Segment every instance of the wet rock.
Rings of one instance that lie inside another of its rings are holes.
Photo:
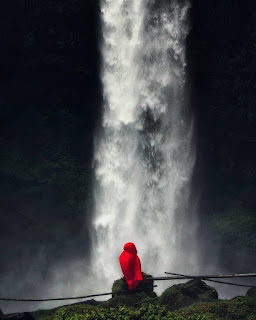
[[[134,308],[138,307],[145,301],[149,301],[149,300],[157,298],[156,293],[154,292],[149,293],[143,292],[139,292],[141,293],[136,293],[124,295],[118,295],[113,298],[109,299],[108,301],[104,302],[104,305],[108,307],[116,307],[123,306],[134,307]]]
[[[217,291],[213,288],[209,286],[204,282],[200,280],[196,279],[195,280],[191,280],[186,283],[182,284],[175,285],[165,290],[161,296],[160,295],[159,301],[161,305],[165,305],[169,310],[174,310],[179,308],[184,307],[199,301],[209,301],[213,300],[218,299],[218,295]]]
[[[147,294],[148,296],[152,297],[156,297],[156,295],[154,291],[153,290],[153,280],[148,280],[149,279],[153,278],[152,276],[142,272],[143,278],[147,278],[147,281],[144,282],[144,281],[139,284],[138,287],[133,290],[129,290],[126,282],[124,278],[124,277],[120,279],[114,281],[112,288],[112,296],[113,298],[117,296],[124,295],[132,295],[143,292]]]
[[[250,297],[256,297],[256,288],[251,288],[247,291],[246,295]]]
[[[101,302],[102,301],[97,301],[94,299],[89,299],[91,300],[84,301],[83,304],[86,304],[96,306],[100,304]]]
[[[82,305],[84,304],[89,305],[96,306],[102,303],[104,301],[100,301],[93,299],[88,300],[84,301],[80,302],[82,301],[79,302],[65,305],[63,306],[78,305]]]

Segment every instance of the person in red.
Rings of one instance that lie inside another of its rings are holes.
[[[135,246],[132,242],[129,242],[124,245],[124,250],[120,256],[119,259],[120,265],[126,281],[128,285],[129,290],[135,289],[139,284],[139,283],[143,281],[143,278],[141,270],[141,265],[139,257],[137,255],[137,250]]]

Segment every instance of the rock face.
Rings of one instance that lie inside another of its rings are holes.
[[[256,297],[256,288],[252,287],[254,288],[250,288],[247,292],[246,295],[250,297]]]
[[[0,315],[0,319],[3,320],[35,320],[30,313],[26,312],[22,313],[17,313],[5,315]]]
[[[124,278],[124,277],[120,279],[114,281],[112,288],[112,296],[113,298],[117,296],[124,295],[132,295],[136,293],[144,292],[151,297],[156,297],[155,291],[154,293],[153,291],[153,280],[149,280],[145,282],[141,282],[136,289],[132,290],[130,290],[129,291],[128,286]],[[144,279],[147,278],[147,279],[154,278],[150,275],[146,274],[142,272],[143,277]]]
[[[213,288],[209,286],[204,282],[200,280],[196,279],[195,280],[191,280],[186,283],[182,284],[175,285],[165,290],[161,296],[160,295],[159,301],[161,305],[165,305],[169,310],[174,310],[179,308],[184,307],[199,301],[210,301],[216,299],[218,299],[218,295],[217,291]]]

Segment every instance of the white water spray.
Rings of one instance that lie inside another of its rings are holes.
[[[185,41],[188,31],[187,16],[190,4],[186,1],[104,0],[101,5],[103,38],[102,51],[102,79],[104,94],[104,109],[102,130],[95,143],[95,210],[93,220],[94,235],[92,264],[97,278],[105,289],[111,285],[114,280],[122,276],[118,258],[122,251],[125,243],[130,241],[135,243],[142,265],[142,270],[153,275],[163,275],[164,271],[185,272],[192,273],[196,268],[196,257],[193,245],[195,225],[188,207],[190,183],[194,160],[194,152],[191,142],[193,123],[188,116],[185,94],[186,75],[185,70]]]

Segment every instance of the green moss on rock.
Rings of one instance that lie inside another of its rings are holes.
[[[168,310],[175,310],[182,307],[188,306],[198,301],[210,301],[216,299],[218,299],[218,295],[217,291],[213,288],[207,285],[203,281],[199,280],[191,280],[187,282],[188,283],[175,285],[165,290],[161,296],[160,295],[159,301],[160,305],[165,305]]]
[[[141,304],[141,303],[145,302],[150,299],[149,295],[145,292],[139,292],[141,293],[137,293],[126,295],[118,295],[103,303],[104,306],[107,307],[113,307],[124,306],[138,308]],[[154,295],[156,295],[155,292]]]
[[[183,320],[256,320],[256,297],[244,296],[246,297],[237,297],[231,300],[224,300],[214,299],[210,301],[198,301],[189,306],[173,311],[168,310],[167,305],[159,306],[160,299],[149,301],[147,294],[144,291],[133,295],[125,296],[120,295],[105,302],[101,302],[96,306],[86,304],[88,301],[60,307],[50,310],[43,310],[32,313],[36,320],[64,320],[107,319],[122,319],[126,320],[131,319],[137,320],[141,319],[150,320],[148,319]],[[181,284],[180,288],[184,290],[189,290],[191,295],[191,287],[187,288],[186,284]]]
[[[133,290],[129,290],[128,286],[124,278],[124,277],[120,279],[114,281],[112,288],[112,296],[113,298],[119,295],[133,295],[139,293],[144,292],[149,296],[153,298],[157,296],[156,295],[153,291],[153,282],[153,278],[152,276],[142,272],[143,278],[148,280],[144,282],[144,281],[139,284],[137,288]]]
[[[256,288],[251,288],[247,291],[246,295],[250,297],[256,297]]]

